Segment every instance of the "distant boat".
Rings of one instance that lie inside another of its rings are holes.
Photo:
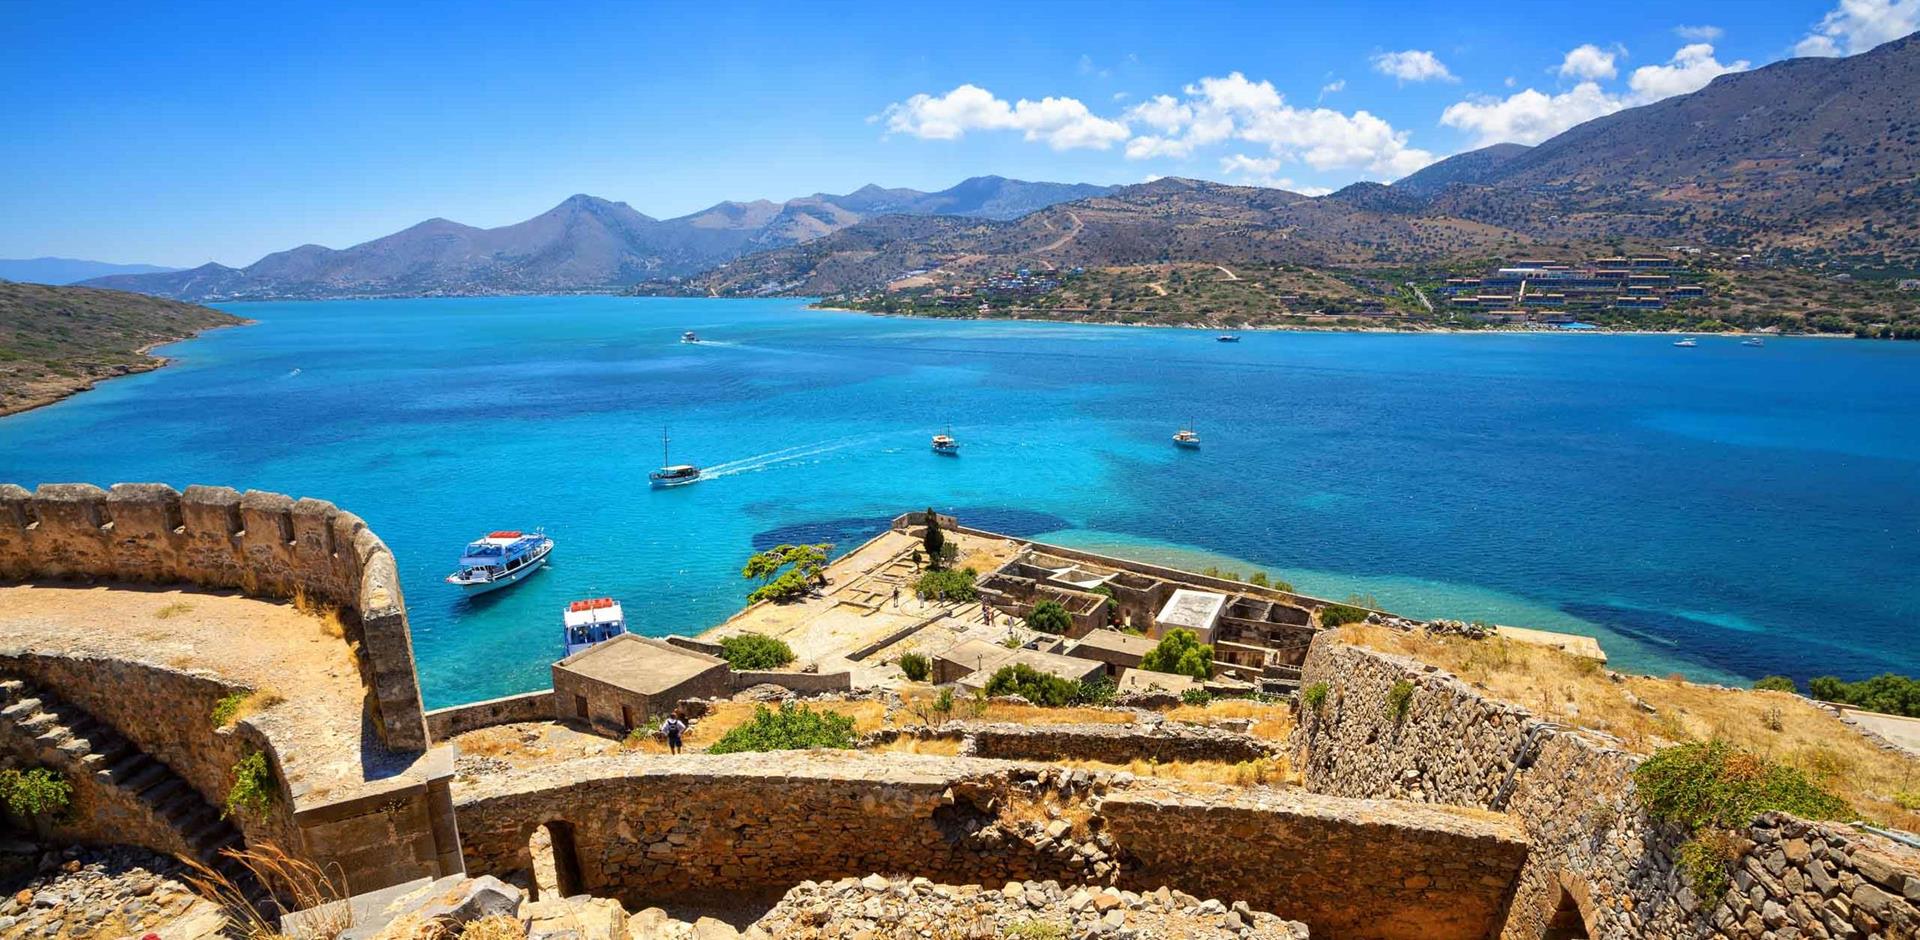
[[[688,344],[696,344],[700,342],[696,332],[690,330],[682,333],[681,342]]]
[[[445,578],[446,583],[462,586],[469,593],[481,593],[516,583],[540,568],[554,547],[554,542],[539,529],[530,534],[516,530],[491,531],[487,536],[466,545],[456,571]]]
[[[691,465],[672,465],[669,461],[669,440],[665,427],[662,434],[663,458],[663,466],[649,474],[649,480],[652,487],[661,488],[685,485],[699,481],[702,472],[699,467]]]
[[[563,643],[566,656],[571,656],[594,645],[608,640],[627,632],[622,606],[611,598],[599,598],[572,602],[563,611]]]
[[[940,455],[957,456],[959,452],[959,444],[950,434],[950,428],[948,433],[939,434],[932,437],[931,442],[932,450]]]
[[[1765,343],[1764,338],[1756,336],[1746,338],[1741,341],[1741,345],[1752,347],[1764,347]]]
[[[1677,347],[1697,347],[1698,343],[1696,339],[1692,337],[1688,337],[1674,342],[1673,345]]]
[[[1178,447],[1190,449],[1199,449],[1201,442],[1200,436],[1190,426],[1180,430],[1173,435],[1172,440]]]
[[[1240,341],[1240,338],[1237,334],[1221,334],[1216,337],[1217,342],[1228,343],[1236,343]]]

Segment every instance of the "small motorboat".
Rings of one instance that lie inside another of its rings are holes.
[[[700,340],[696,332],[690,330],[683,332],[680,342],[687,344],[698,344]]]
[[[516,530],[502,530],[492,532],[466,546],[459,561],[457,570],[444,579],[448,583],[463,587],[469,593],[481,593],[516,583],[541,568],[554,546],[554,541],[539,530],[529,533]]]
[[[948,433],[934,435],[931,440],[931,448],[936,453],[951,456],[957,456],[959,452],[959,443]]]
[[[1180,430],[1173,435],[1172,439],[1176,446],[1189,449],[1198,449],[1201,444],[1200,436],[1189,427]]]
[[[1229,334],[1221,334],[1216,337],[1216,341],[1223,343],[1236,343],[1240,342],[1240,337],[1236,334],[1227,333]]]
[[[573,601],[563,610],[563,643],[566,657],[627,632],[621,605],[610,597]]]
[[[661,488],[685,485],[696,482],[702,478],[702,471],[698,466],[684,464],[680,465],[670,465],[669,448],[670,442],[665,428],[663,428],[662,438],[663,452],[663,465],[649,474],[650,485],[655,488]]]
[[[1750,347],[1765,347],[1765,342],[1764,337],[1752,336],[1743,339],[1740,345]]]
[[[1698,343],[1696,339],[1692,337],[1688,337],[1674,342],[1672,345],[1685,348],[1697,347]]]

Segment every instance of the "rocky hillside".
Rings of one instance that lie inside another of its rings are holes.
[[[880,215],[945,216],[986,219],[1011,218],[1054,203],[1105,192],[1107,188],[980,177],[936,193],[868,186],[847,195],[818,194],[785,202],[724,202],[688,216],[665,220],[651,218],[625,204],[580,194],[525,222],[486,230],[442,219],[429,220],[395,234],[341,250],[311,245],[271,254],[243,269],[210,263],[187,271],[105,277],[86,282],[90,285],[185,300],[302,299],[361,296],[405,296],[613,290],[642,281],[694,274],[746,253],[805,243]]]
[[[153,345],[186,338],[202,330],[248,322],[218,310],[136,294],[79,287],[61,287],[0,281],[0,415],[43,405],[90,387],[97,380],[153,369],[165,362],[144,352]]]

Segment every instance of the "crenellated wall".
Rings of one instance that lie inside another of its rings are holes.
[[[325,501],[220,487],[190,486],[183,494],[161,484],[116,484],[109,491],[87,484],[46,484],[31,492],[12,484],[0,484],[0,579],[94,579],[152,583],[183,583],[281,599],[300,593],[341,610],[351,641],[358,643],[366,703],[382,741],[393,751],[418,751],[428,744],[404,603],[392,554],[360,518]]]
[[[1318,792],[1477,807],[1505,812],[1525,827],[1534,847],[1515,888],[1500,937],[1533,940],[1577,920],[1594,937],[1710,938],[1920,936],[1920,851],[1849,826],[1768,816],[1751,828],[1734,867],[1734,888],[1715,904],[1696,897],[1673,862],[1685,835],[1651,819],[1639,807],[1631,775],[1643,758],[1600,736],[1540,720],[1523,708],[1489,698],[1451,674],[1412,659],[1338,643],[1330,634],[1316,639],[1305,663],[1304,683],[1327,682],[1329,692],[1321,709],[1302,708],[1293,743],[1305,784]],[[1391,688],[1405,680],[1414,690],[1404,717],[1396,717],[1387,701]]]

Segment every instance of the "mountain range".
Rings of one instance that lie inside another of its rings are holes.
[[[687,216],[659,221],[623,203],[577,194],[542,215],[514,224],[485,230],[436,217],[391,235],[340,250],[311,244],[269,255],[241,269],[216,264],[159,274],[125,274],[92,279],[88,285],[196,301],[617,290],[639,282],[695,274],[747,253],[809,241],[877,216],[896,215],[1010,219],[1055,203],[1105,193],[1108,187],[1013,180],[993,176],[970,179],[938,193],[867,186],[846,195],[819,194],[787,201],[724,202]]]
[[[87,260],[56,257],[41,257],[30,259],[0,259],[0,280],[51,285],[63,285],[111,275],[158,273],[169,272],[177,269],[145,264],[119,264]]]
[[[1919,33],[1849,58],[1801,58],[1722,76],[1695,92],[1591,120],[1533,147],[1503,143],[1443,159],[1392,184],[1361,183],[1315,198],[1280,190],[1178,179],[1115,188],[979,177],[937,193],[869,186],[845,195],[818,194],[785,202],[726,202],[677,219],[655,220],[619,203],[578,195],[532,220],[496,229],[479,229],[439,219],[345,250],[306,245],[237,269],[211,265],[182,272],[106,277],[89,284],[194,300],[634,289],[714,295],[823,294],[875,288],[929,271],[966,276],[1023,265],[1096,267],[1177,261],[1332,266],[1399,265],[1479,259],[1527,251],[1686,242],[1731,247],[1787,262],[1882,272],[1920,268],[1920,116],[1911,107],[1911,89],[1920,88]]]

